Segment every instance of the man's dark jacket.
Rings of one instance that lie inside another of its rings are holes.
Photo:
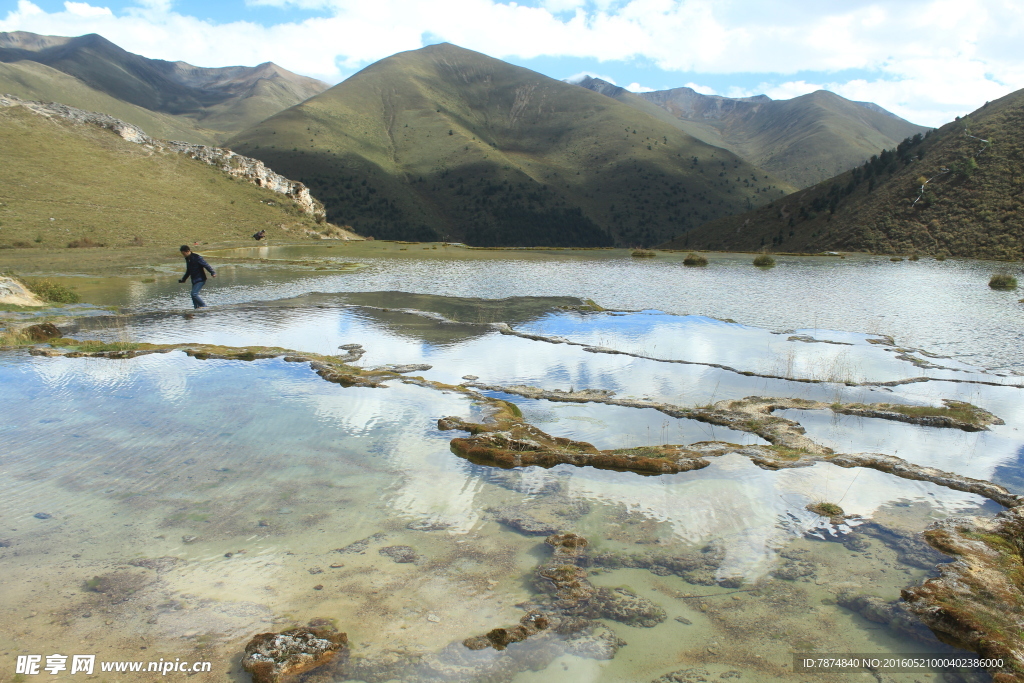
[[[206,280],[206,275],[204,270],[209,271],[212,276],[215,272],[203,258],[202,256],[192,251],[185,259],[186,263],[186,272],[181,279],[183,281],[190,276],[193,283]]]

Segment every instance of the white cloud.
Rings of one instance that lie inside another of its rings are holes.
[[[64,3],[65,10],[70,14],[82,17],[89,17],[112,16],[111,10],[106,7],[95,7],[83,2],[69,2]]]
[[[151,57],[185,60],[205,67],[274,61],[289,69],[331,81],[395,52],[422,47],[425,34],[500,58],[574,57],[600,62],[641,59],[669,71],[714,75],[764,73],[770,96],[799,95],[802,88],[820,86],[791,78],[799,72],[825,73],[860,70],[858,77],[819,84],[842,94],[855,93],[918,122],[937,124],[1024,85],[1024,64],[1018,41],[1024,30],[1024,4],[1010,0],[902,0],[899,4],[877,0],[854,0],[838,5],[808,0],[763,0],[759,2],[717,2],[713,0],[541,0],[538,8],[493,0],[447,0],[444,4],[407,0],[248,0],[252,4],[323,10],[328,16],[264,26],[244,21],[218,24],[173,12],[170,0],[140,0],[138,9],[117,15],[87,2],[67,2],[63,11],[46,12],[27,0],[19,0],[17,7],[0,20],[0,31],[21,30],[61,35],[97,32],[127,49]]]
[[[700,94],[709,95],[716,95],[718,94],[715,89],[708,86],[703,85],[692,82],[687,82],[684,87],[689,88]]]
[[[634,82],[624,87],[628,90],[635,93],[652,92],[656,89],[642,85],[637,82]]]

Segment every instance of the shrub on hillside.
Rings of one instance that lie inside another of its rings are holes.
[[[105,247],[105,244],[95,242],[87,237],[82,237],[82,238],[72,241],[67,244],[67,248],[80,248],[101,247]]]
[[[68,286],[46,279],[29,282],[25,282],[28,289],[45,301],[53,303],[76,303],[80,302],[80,296]]]

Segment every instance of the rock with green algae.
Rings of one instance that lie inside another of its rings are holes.
[[[347,634],[336,630],[324,620],[314,620],[309,626],[294,628],[278,633],[264,633],[254,636],[246,646],[242,662],[243,670],[251,674],[253,683],[282,683],[302,674],[325,665],[347,650]]]
[[[499,411],[488,424],[467,423],[457,417],[443,417],[437,423],[441,431],[457,429],[469,432],[472,437],[452,439],[450,446],[454,453],[475,463],[505,468],[531,466],[552,467],[563,464],[593,467],[599,469],[624,470],[655,474],[684,472],[709,466],[709,462],[702,457],[708,453],[671,445],[626,449],[598,450],[592,444],[549,435],[508,411]],[[717,456],[730,449],[724,447]]]
[[[522,641],[549,627],[549,619],[538,610],[530,610],[520,619],[520,623],[511,627],[502,627],[496,628],[483,635],[468,638],[462,643],[471,650],[478,650],[491,647],[499,651],[506,649],[509,644]]]
[[[953,517],[931,525],[924,533],[925,540],[936,549],[956,559],[939,567],[940,576],[903,591],[902,595],[908,606],[943,642],[979,653],[982,659],[1001,661],[1003,665],[989,668],[995,683],[1024,682],[1024,505],[1006,510],[993,518]]]

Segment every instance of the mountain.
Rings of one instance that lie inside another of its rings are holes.
[[[329,219],[378,238],[459,240],[475,245],[590,246],[655,244],[709,220],[765,203],[793,189],[728,151],[701,142],[668,122],[601,95],[447,43],[393,55],[368,67],[329,90],[246,129],[229,141],[231,147],[307,184],[326,207]]]
[[[665,246],[681,248],[738,249],[751,250],[761,248],[805,252],[848,250],[901,254],[913,253],[1006,259],[1024,258],[1024,140],[1019,133],[1024,127],[1024,89],[984,105],[969,116],[956,120],[924,136],[918,135],[874,156],[861,166],[819,184],[777,200],[768,206],[710,223]]]
[[[179,131],[191,142],[210,142],[227,136],[325,90],[328,84],[291,73],[270,62],[253,67],[236,66],[217,68],[197,67],[186,63],[150,59],[128,52],[96,34],[71,38],[20,32],[0,33],[0,90],[27,99],[50,99],[85,109],[105,111],[163,137],[165,132]]]
[[[322,223],[316,215],[315,201],[299,186],[277,177],[258,163],[232,156],[230,152],[180,143],[166,143],[149,138],[141,131],[105,115],[0,96],[0,223],[0,249],[25,247],[64,248],[70,245],[105,244],[112,247],[158,245],[174,249],[182,243],[247,239],[259,229],[266,229],[269,237],[291,239],[326,235],[349,236],[347,232]],[[289,196],[271,190],[272,186],[292,192]],[[12,252],[0,252],[8,262]]]
[[[853,102],[827,91],[819,91],[788,100],[773,100],[764,95],[742,98],[731,98],[701,94],[688,87],[634,94],[600,79],[585,77],[578,85],[613,98],[650,114],[653,106],[662,110],[681,130],[710,144],[722,147],[798,188],[807,187],[856,166],[881,149],[892,147],[906,137],[926,132],[926,128],[908,122],[872,103]]]

